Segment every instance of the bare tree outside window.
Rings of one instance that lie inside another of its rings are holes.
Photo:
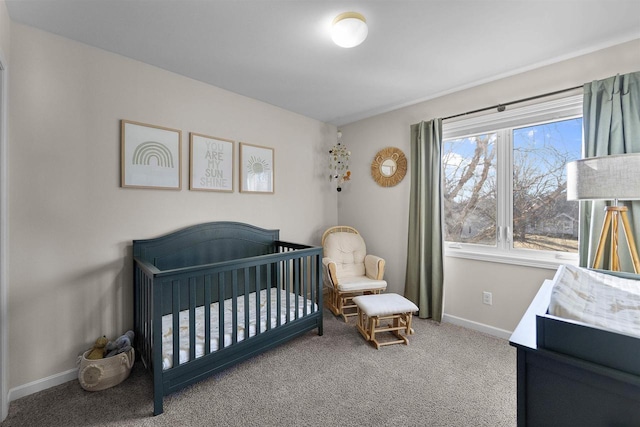
[[[567,162],[580,158],[582,130],[582,118],[577,118],[513,129],[505,134],[511,138],[512,180],[512,193],[510,203],[512,218],[510,238],[513,248],[548,251],[577,252],[578,203],[566,201],[566,179],[565,166]],[[443,170],[443,191],[446,241],[491,246],[497,246],[498,230],[497,216],[499,191],[497,177],[498,167],[504,167],[497,164],[498,132],[447,140],[443,144],[442,166]]]
[[[496,225],[497,205],[496,182],[496,143],[497,135],[492,133],[445,141],[442,165],[444,180],[443,185],[445,221],[445,240],[452,242],[471,243],[496,246]]]
[[[566,201],[566,176],[565,167],[568,162],[580,158],[582,118],[527,127],[513,130],[513,244],[517,248],[565,252],[578,252],[578,201]]]

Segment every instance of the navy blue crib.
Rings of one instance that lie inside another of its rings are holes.
[[[163,397],[167,395],[316,328],[321,336],[323,332],[322,301],[321,248],[279,241],[279,230],[268,230],[237,222],[212,222],[192,226],[157,238],[133,241],[134,275],[134,317],[135,347],[142,362],[153,374],[154,416],[163,413]],[[256,317],[258,323],[250,328],[250,322]],[[198,326],[204,336],[195,336]],[[264,324],[259,321],[261,317],[267,319]],[[166,345],[163,354],[163,337]]]

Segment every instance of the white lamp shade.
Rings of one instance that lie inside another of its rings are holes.
[[[568,163],[566,167],[567,171],[567,200],[636,200],[640,199],[640,153],[631,153],[582,159]]]
[[[332,39],[339,47],[349,48],[357,46],[365,40],[368,34],[368,28],[364,16],[355,12],[346,12],[337,16],[334,20],[332,26]]]

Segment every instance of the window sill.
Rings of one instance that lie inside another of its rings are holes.
[[[561,265],[566,264],[578,266],[578,259],[577,255],[569,254],[565,255],[531,257],[521,253],[493,252],[489,252],[471,251],[467,249],[449,248],[445,248],[444,255],[447,257],[461,258],[482,261],[515,265],[548,269],[555,270]]]

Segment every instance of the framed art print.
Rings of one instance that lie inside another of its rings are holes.
[[[121,187],[168,189],[181,190],[181,131],[179,130],[125,120],[121,120]]]
[[[195,133],[190,133],[190,190],[233,192],[234,143],[230,140],[203,135]]]
[[[240,143],[240,161],[240,191],[250,193],[274,193],[274,150],[271,148],[258,146],[244,143]]]

